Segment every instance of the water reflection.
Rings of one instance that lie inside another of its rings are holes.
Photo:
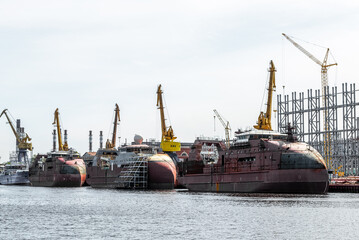
[[[336,237],[340,239],[353,239],[359,235],[355,222],[359,221],[359,215],[355,213],[359,207],[358,194],[331,193],[324,195],[262,194],[238,194],[194,193],[182,190],[150,191],[137,191],[94,189],[90,187],[78,188],[55,188],[0,186],[0,214],[1,224],[0,239],[162,239],[326,239],[332,239]],[[343,232],[350,232],[350,235],[343,235]]]

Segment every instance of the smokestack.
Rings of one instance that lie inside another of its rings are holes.
[[[100,131],[100,149],[104,148],[103,147],[103,131]]]
[[[21,125],[21,121],[22,120],[18,119],[16,121],[16,131],[19,136],[21,136],[20,131]],[[18,144],[19,144],[16,138],[15,142],[16,140],[16,151],[18,151]]]
[[[68,135],[67,134],[67,130],[64,130],[64,143],[67,143]]]
[[[89,152],[92,152],[92,132],[90,129],[89,134]]]
[[[56,151],[56,131],[54,128],[53,133],[53,151]]]

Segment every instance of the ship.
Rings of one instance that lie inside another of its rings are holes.
[[[14,162],[9,162],[7,165],[6,163],[0,173],[0,185],[30,185],[29,176],[29,172],[27,166],[23,164],[21,164]]]
[[[113,126],[112,139],[107,139],[104,149],[102,146],[102,139],[100,136],[100,147],[92,161],[87,166],[87,178],[86,182],[92,187],[97,188],[139,189],[173,189],[177,181],[177,176],[176,167],[171,157],[165,153],[160,153],[155,149],[143,143],[143,138],[139,135],[135,135],[133,144],[128,145],[126,144],[120,147],[116,147],[117,126],[120,121],[119,107],[117,103],[115,106],[115,116]]]
[[[59,144],[57,152],[55,148],[56,138],[56,129],[53,133],[54,139],[54,147],[53,151],[46,154],[39,154],[33,159],[29,168],[29,179],[32,186],[55,187],[81,187],[84,183],[86,179],[86,167],[84,162],[77,151],[68,147],[67,140],[67,133],[65,129],[65,140],[63,145],[62,140],[58,109],[56,109],[55,114],[54,123],[57,128],[58,144]]]
[[[84,183],[86,179],[86,167],[84,161],[80,157],[79,153],[76,152],[71,149],[67,151],[58,151],[50,152],[44,156],[40,154],[35,157],[31,164],[29,168],[29,179],[32,186],[53,187],[81,187]]]
[[[176,166],[171,158],[166,153],[159,153],[154,149],[145,144],[142,144],[142,137],[136,134],[134,144],[122,146],[117,149],[107,149],[105,148],[97,150],[96,155],[91,164],[87,168],[87,182],[91,187],[96,188],[123,189],[172,189],[176,186],[177,178]]]
[[[328,192],[329,180],[328,171],[323,158],[316,149],[303,142],[296,141],[291,134],[283,134],[270,131],[261,130],[251,131],[237,134],[234,142],[228,150],[222,142],[213,140],[204,140],[199,138],[195,141],[188,158],[182,164],[179,171],[178,181],[190,191],[211,192],[248,193],[297,193],[322,194]],[[207,146],[212,146],[215,150],[210,154],[201,154],[202,150]]]
[[[328,170],[323,158],[316,149],[304,142],[299,142],[295,136],[292,127],[288,124],[286,134],[273,131],[271,127],[271,110],[272,92],[275,87],[275,69],[272,60],[270,66],[270,76],[268,92],[267,111],[260,113],[257,124],[253,130],[243,132],[237,130],[234,141],[224,144],[219,141],[213,141],[198,139],[193,144],[188,158],[180,165],[178,178],[179,184],[185,186],[189,191],[208,192],[251,193],[289,193],[312,194],[323,194],[328,191],[329,181]]]

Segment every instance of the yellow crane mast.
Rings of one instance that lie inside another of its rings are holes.
[[[106,149],[111,149],[116,147],[116,140],[117,126],[120,121],[120,112],[118,104],[115,104],[115,115],[113,131],[112,137],[112,141],[111,143],[109,139],[107,139],[106,144]]]
[[[164,109],[162,97],[163,91],[162,93],[161,85],[159,85],[157,91],[157,106],[160,111],[161,125],[162,134],[161,143],[161,147],[164,152],[167,152],[180,151],[182,145],[178,142],[174,142],[174,140],[178,137],[175,137],[173,131],[172,126],[167,127],[165,122]]]
[[[229,149],[230,145],[230,134],[231,128],[228,120],[226,124],[225,122],[216,109],[215,109],[213,110],[215,114],[222,124],[225,129],[226,141],[226,145]]]
[[[68,145],[66,141],[63,145],[62,142],[61,131],[59,117],[59,112],[58,107],[55,111],[54,116],[54,120],[53,125],[57,124],[56,125],[57,129],[58,141],[59,146],[58,149],[60,151],[68,151]]]
[[[17,140],[18,144],[19,151],[20,150],[30,150],[30,152],[33,148],[32,147],[32,143],[31,143],[27,141],[31,141],[31,139],[26,132],[26,136],[23,138],[21,138],[15,129],[14,126],[7,113],[6,114],[7,109],[6,109],[1,113],[0,118],[4,115],[5,115],[12,130]]]
[[[322,106],[325,107],[326,98],[324,93],[325,89],[328,85],[328,77],[327,73],[328,67],[329,67],[333,66],[338,64],[337,63],[329,64],[327,62],[329,53],[329,49],[328,47],[323,61],[324,62],[322,62],[315,57],[301,46],[288,36],[286,34],[282,33],[283,36],[302,52],[316,63],[321,66],[321,79],[322,101]],[[329,169],[333,168],[331,160],[332,153],[331,150],[331,142],[328,123],[327,121],[328,113],[326,109],[325,109],[323,113],[324,123],[324,155],[326,163]]]
[[[255,128],[259,130],[272,130],[271,123],[272,108],[272,104],[273,90],[274,92],[276,87],[275,82],[275,74],[276,70],[273,62],[271,59],[270,63],[270,67],[269,70],[270,74],[268,92],[267,106],[266,113],[260,112],[258,119],[257,125],[254,125],[254,129]]]

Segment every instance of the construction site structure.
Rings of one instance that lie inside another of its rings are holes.
[[[327,110],[327,106],[325,106],[330,100],[326,99],[326,97],[330,94],[325,94],[325,92],[328,87],[328,76],[327,72],[329,67],[337,65],[337,63],[329,64],[328,62],[329,48],[327,48],[325,56],[322,62],[315,57],[286,34],[282,33],[283,36],[302,52],[321,67],[321,80],[322,102],[322,107],[324,108],[323,115],[323,127],[325,131],[323,138],[324,146],[324,153],[325,161],[330,165],[331,161],[330,157],[332,156],[333,146],[331,146],[331,144],[333,140],[330,138],[334,137],[330,134],[330,122],[328,122],[329,118]],[[328,165],[327,165],[329,169],[332,166]]]
[[[223,119],[216,109],[212,110],[214,111],[215,115],[219,119],[225,130],[226,141],[226,145],[229,149],[230,145],[230,134],[231,128],[229,122],[230,121],[227,121],[223,120]]]
[[[116,182],[117,184],[117,188],[124,189],[147,189],[148,185],[148,158],[145,156],[138,156],[140,157],[135,157],[129,161],[123,166],[123,170],[120,173],[119,178]]]
[[[285,128],[290,122],[294,128],[299,140],[304,141],[318,150],[325,158],[328,169],[333,172],[334,177],[344,176],[359,175],[359,118],[357,114],[359,104],[358,97],[358,91],[354,84],[342,83],[341,93],[337,87],[324,87],[324,94],[317,90],[308,89],[305,96],[304,92],[291,92],[291,98],[287,95],[278,95],[277,99],[278,103],[278,129],[284,134]],[[325,99],[325,104],[321,104],[321,99]],[[325,115],[325,120],[320,117]],[[325,121],[327,125],[321,124]],[[331,149],[327,151],[329,145]]]
[[[172,126],[167,127],[166,125],[164,113],[164,106],[162,96],[163,92],[161,88],[161,83],[158,87],[157,92],[157,106],[160,111],[161,125],[162,134],[161,141],[161,147],[164,152],[169,152],[180,151],[181,147],[181,146],[180,142],[176,142],[174,141],[177,137],[174,136],[174,132],[173,131]]]
[[[254,125],[254,128],[260,130],[272,130],[271,122],[272,110],[272,97],[276,87],[275,82],[275,74],[276,70],[273,61],[270,61],[270,67],[268,71],[270,72],[269,82],[268,89],[268,93],[266,113],[265,113],[261,111],[259,116],[258,118],[257,125]]]
[[[32,146],[31,139],[21,126],[21,122],[19,118],[16,121],[16,130],[14,126],[14,125],[9,117],[7,113],[8,109],[4,109],[2,113],[1,112],[0,119],[4,114],[7,119],[8,124],[9,124],[12,131],[15,136],[16,140],[16,148],[17,162],[22,163],[28,164],[29,162],[28,158],[27,151],[32,151],[33,147]]]

